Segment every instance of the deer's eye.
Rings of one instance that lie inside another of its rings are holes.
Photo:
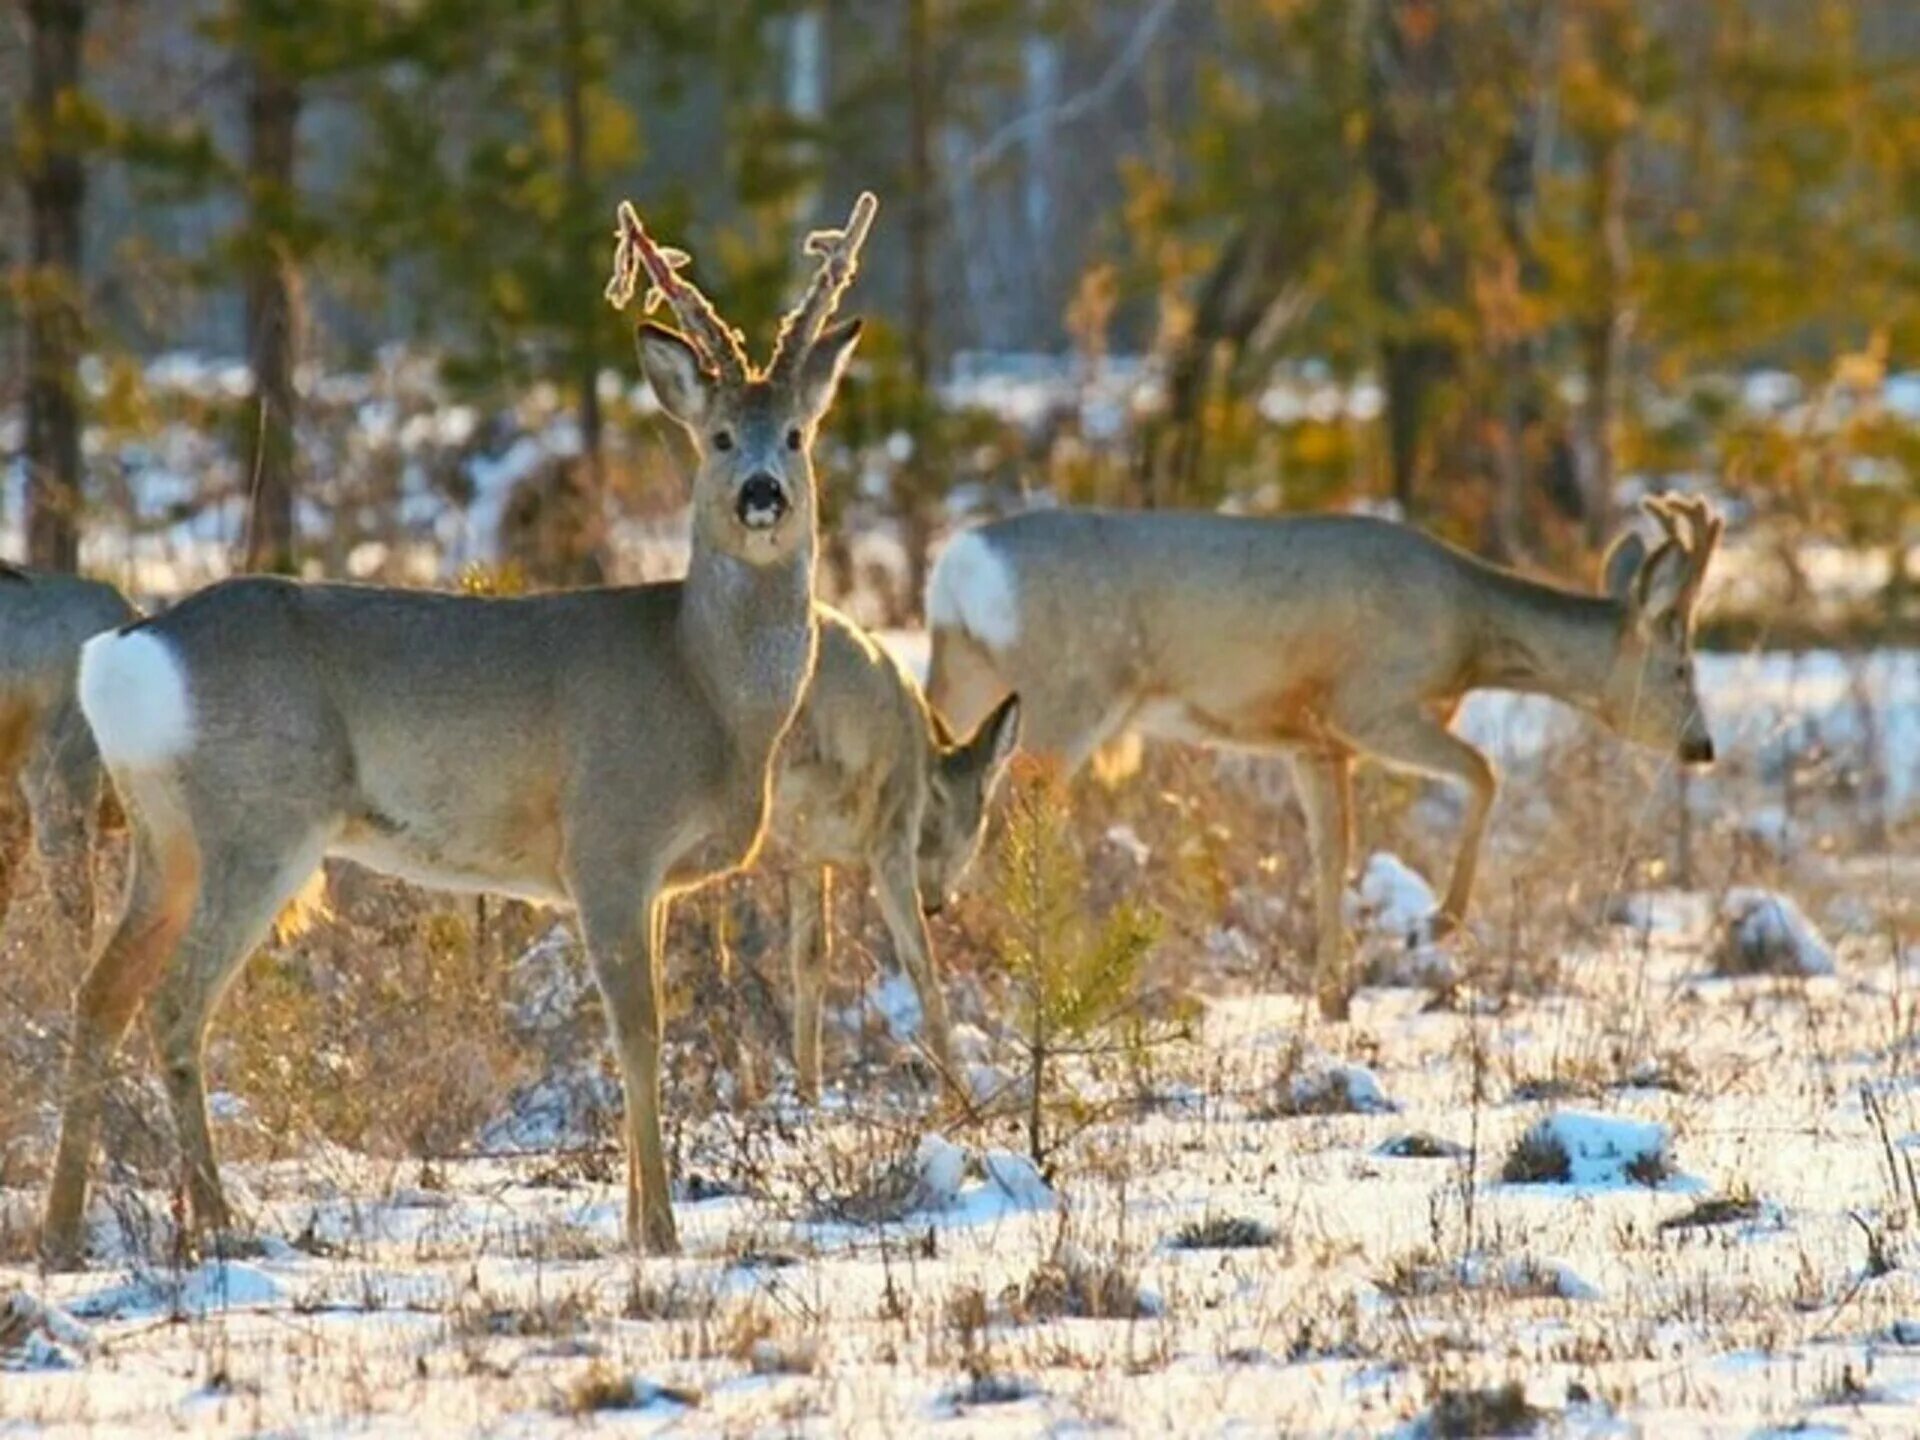
[[[730,431],[722,430],[714,433],[712,437],[712,442],[715,449],[722,452],[732,451],[734,444],[733,436]]]
[[[797,426],[789,429],[786,435],[786,443],[788,450],[797,452],[801,449],[803,438],[801,431]]]

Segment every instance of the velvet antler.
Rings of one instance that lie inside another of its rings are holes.
[[[768,371],[770,379],[790,378],[818,339],[859,269],[859,257],[879,204],[872,192],[861,192],[844,227],[838,230],[818,230],[808,235],[803,246],[804,253],[820,258],[818,267],[799,303],[783,318]]]
[[[741,383],[752,377],[752,370],[740,333],[727,324],[704,293],[678,273],[691,262],[687,252],[655,244],[630,202],[622,201],[618,209],[618,228],[612,275],[605,292],[607,300],[618,309],[630,303],[643,271],[649,283],[643,299],[643,311],[650,314],[663,301],[671,308],[690,340],[722,379]]]

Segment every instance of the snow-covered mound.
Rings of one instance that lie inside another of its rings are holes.
[[[13,1371],[74,1368],[93,1350],[93,1338],[89,1329],[58,1306],[17,1289],[0,1300],[0,1371]]]
[[[964,1148],[936,1134],[923,1135],[914,1158],[917,1179],[912,1206],[917,1213],[939,1214],[966,1224],[987,1221],[1009,1212],[1054,1209],[1060,1201],[1030,1158],[1004,1149],[989,1149],[974,1157]],[[974,1171],[985,1178],[969,1179]]]
[[[1289,1077],[1276,1105],[1277,1112],[1283,1115],[1378,1114],[1393,1112],[1399,1108],[1387,1095],[1377,1076],[1366,1066],[1355,1064],[1323,1063],[1302,1068]]]
[[[1649,937],[1677,943],[1696,942],[1711,926],[1713,915],[1711,897],[1696,891],[1673,889],[1632,891],[1618,896],[1607,907],[1607,921]]]
[[[1362,972],[1369,983],[1418,986],[1444,985],[1453,979],[1452,963],[1434,941],[1433,926],[1439,908],[1436,896],[1424,878],[1389,851],[1371,854],[1356,887],[1347,893],[1344,908],[1347,921],[1358,937]]]
[[[255,1265],[225,1260],[207,1262],[181,1274],[150,1272],[89,1295],[71,1305],[72,1313],[89,1318],[126,1318],[132,1316],[201,1316],[226,1310],[278,1305],[288,1297],[281,1281]]]
[[[1516,1184],[1553,1184],[1592,1188],[1656,1187],[1674,1178],[1669,1128],[1659,1123],[1568,1109],[1548,1115],[1529,1128],[1507,1157],[1502,1178]]]
[[[1739,887],[1728,891],[1720,910],[1720,936],[1714,952],[1715,970],[1726,975],[1773,974],[1778,975],[1821,976],[1835,973],[1832,951],[1812,923],[1790,897],[1756,887]]]

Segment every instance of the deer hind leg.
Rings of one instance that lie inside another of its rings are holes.
[[[89,1163],[104,1089],[113,1057],[134,1015],[156,985],[192,915],[199,886],[199,855],[191,832],[182,825],[159,831],[144,827],[136,835],[126,908],[113,934],[83,980],[77,994],[67,1067],[60,1133],[43,1223],[42,1249],[55,1264],[77,1263],[83,1251],[82,1229]]]
[[[18,881],[20,866],[25,857],[30,832],[30,809],[22,781],[31,734],[31,717],[21,709],[0,714],[0,923],[4,923]]]
[[[1443,936],[1457,928],[1465,918],[1474,884],[1479,854],[1497,788],[1497,774],[1488,758],[1427,713],[1404,712],[1346,730],[1355,743],[1385,764],[1459,782],[1467,791],[1467,807],[1450,880],[1435,925],[1435,936]]]
[[[626,1232],[629,1246],[658,1254],[676,1254],[679,1248],[671,1205],[661,1128],[660,1064],[663,1039],[660,979],[668,906],[656,879],[643,884],[636,906],[631,880],[638,867],[611,867],[612,880],[575,899],[596,982],[601,992],[622,1072],[626,1116],[627,1186]]]
[[[920,902],[912,846],[904,844],[875,862],[873,869],[877,899],[898,959],[911,977],[921,1002],[924,1039],[936,1065],[948,1080],[958,1080],[951,1050],[951,1030],[944,995],[934,963],[933,949]]]
[[[22,791],[17,773],[0,770],[0,925],[10,910],[20,871],[28,850],[31,828],[28,803]]]
[[[1306,821],[1315,874],[1316,963],[1315,988],[1322,1015],[1329,1019],[1346,1019],[1353,989],[1349,972],[1349,946],[1344,913],[1344,898],[1352,854],[1351,756],[1337,751],[1295,755],[1293,763],[1297,790]]]
[[[95,916],[95,897],[92,865],[104,778],[103,768],[77,705],[70,704],[45,727],[46,747],[27,769],[26,788],[42,872],[73,954],[83,956],[90,950]]]
[[[829,868],[823,866],[813,871],[794,870],[786,878],[789,965],[794,993],[793,1024],[793,1049],[799,1092],[805,1102],[818,1103],[821,1083],[821,1018],[823,985],[830,952],[832,913],[832,876]]]
[[[277,915],[308,879],[320,861],[324,846],[318,838],[288,842],[262,836],[243,846],[229,842],[207,857],[199,902],[149,1007],[151,1030],[174,1120],[194,1223],[201,1232],[231,1229],[232,1219],[219,1175],[206,1104],[203,1056],[210,1021],[230,981],[265,938]]]

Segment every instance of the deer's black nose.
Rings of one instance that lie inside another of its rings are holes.
[[[767,529],[778,523],[790,507],[785,488],[773,475],[762,472],[749,476],[740,488],[737,499],[737,515],[741,522],[750,529]]]
[[[1715,748],[1711,737],[1690,737],[1683,742],[1681,749],[1681,757],[1684,762],[1690,764],[1712,764],[1715,758]]]

